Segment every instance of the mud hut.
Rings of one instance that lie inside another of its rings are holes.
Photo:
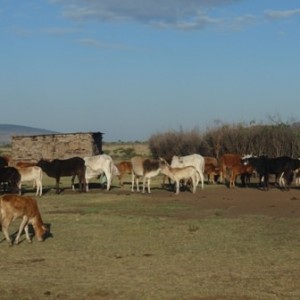
[[[51,160],[54,159],[65,159],[76,156],[82,157],[102,154],[102,139],[103,133],[99,132],[90,132],[84,133],[81,132],[77,133],[67,133],[34,135],[18,136],[12,136],[12,151],[11,155],[14,162],[21,161],[36,162],[42,158]]]

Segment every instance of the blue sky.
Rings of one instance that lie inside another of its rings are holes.
[[[147,140],[152,134],[173,130],[205,129],[219,123],[258,122],[268,123],[273,116],[286,122],[299,121],[300,71],[300,4],[298,0],[133,0],[60,0],[38,1],[0,0],[0,29],[1,47],[0,96],[1,102],[0,123],[30,126],[62,132],[103,131],[105,141],[124,141]]]

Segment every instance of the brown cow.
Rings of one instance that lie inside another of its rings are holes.
[[[14,242],[16,245],[19,243],[19,239],[23,229],[25,230],[26,238],[31,243],[31,239],[29,235],[29,231],[28,224],[32,224],[35,232],[35,235],[38,241],[44,241],[47,230],[43,223],[38,207],[37,202],[34,198],[26,196],[22,196],[14,194],[7,194],[0,197],[0,206],[1,216],[2,230],[5,237],[11,246],[12,245],[12,241],[9,236],[8,231],[9,226],[12,221],[18,218],[22,219],[19,230]]]
[[[216,158],[214,157],[210,157],[206,156],[204,157],[205,163],[205,165],[204,174],[208,176],[208,183],[215,183],[215,176],[219,175],[219,171],[218,162]]]
[[[216,184],[215,183],[215,177],[220,175],[220,169],[219,167],[212,164],[206,164],[205,167],[204,174],[207,175],[208,179],[208,183]]]
[[[119,176],[118,174],[117,176],[119,180],[120,185],[123,186],[123,178],[125,174],[131,174],[132,170],[132,163],[129,161],[122,161],[117,164],[116,165],[117,168],[119,172]]]
[[[220,183],[223,183],[224,179],[226,180],[227,170],[229,170],[235,165],[241,164],[241,155],[228,153],[229,154],[225,154],[219,159],[220,175]]]
[[[241,163],[233,166],[232,165],[231,172],[229,187],[234,189],[235,185],[236,178],[238,175],[242,175],[241,176],[242,185],[245,186],[245,177],[250,179],[249,177],[251,176],[254,170],[254,168],[250,165],[245,165]]]

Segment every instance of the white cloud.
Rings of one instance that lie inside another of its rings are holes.
[[[293,17],[300,14],[300,9],[295,9],[291,10],[280,10],[282,11],[274,10],[269,10],[265,12],[266,17],[270,19],[280,19]]]
[[[117,22],[128,21],[141,23],[147,25],[156,26],[166,28],[173,28],[179,30],[192,30],[204,28],[207,26],[216,24],[220,21],[208,15],[210,9],[230,4],[236,2],[240,2],[245,0],[155,0],[101,0],[97,1],[75,0],[53,0],[50,2],[63,5],[63,16],[79,21],[90,21],[94,20],[108,22]]]
[[[235,30],[244,28],[246,26],[252,26],[260,22],[292,17],[296,15],[300,14],[300,9],[286,10],[270,10],[263,12],[257,12],[256,15],[246,13],[240,16],[232,15],[228,17],[223,9],[220,16],[220,8],[236,3],[243,2],[246,0],[99,0],[95,1],[79,0],[50,0],[50,3],[61,5],[63,10],[62,15],[67,18],[77,21],[84,22],[92,21],[107,22],[133,22],[164,29],[170,29],[186,31],[203,29],[209,27],[214,27],[225,30]]]

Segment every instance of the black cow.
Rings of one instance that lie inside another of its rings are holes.
[[[0,167],[4,167],[8,166],[8,162],[6,157],[0,156]]]
[[[74,157],[67,159],[62,160],[60,159],[55,159],[51,161],[41,159],[36,165],[42,168],[42,169],[48,176],[56,179],[56,193],[59,194],[59,185],[60,177],[68,176],[72,176],[72,181],[77,175],[79,180],[79,187],[80,191],[86,191],[85,168],[85,163],[83,159],[79,157]],[[72,184],[73,186],[73,181]]]
[[[275,174],[276,178],[281,177],[284,179],[288,187],[293,180],[293,165],[294,163],[292,158],[287,156],[283,156],[275,158],[269,158],[266,156],[262,156],[258,157],[251,157],[243,159],[242,160],[243,163],[252,165],[253,167],[260,176],[260,183],[263,177],[263,187],[268,190],[269,184],[269,174]]]
[[[21,180],[21,176],[17,169],[13,167],[0,167],[0,184],[5,184],[7,183],[11,193],[17,193],[19,192],[19,188],[18,188],[20,180]],[[6,192],[5,186],[4,188],[4,192]]]

